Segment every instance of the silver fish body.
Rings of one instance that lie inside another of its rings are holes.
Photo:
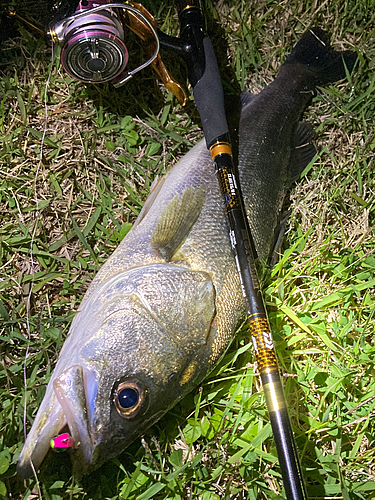
[[[78,475],[90,472],[123,450],[205,377],[225,351],[235,331],[244,319],[244,301],[231,249],[221,195],[211,159],[202,140],[173,167],[169,173],[154,187],[135,225],[93,280],[76,315],[19,460],[18,473],[24,477],[32,475],[32,466],[39,467],[49,449],[51,439],[67,426],[77,446],[72,456],[74,472]],[[299,120],[316,86],[344,77],[343,56],[348,67],[354,63],[351,53],[338,53],[329,48],[324,32],[316,30],[306,34],[293,50],[274,82],[257,96],[247,97],[241,113],[239,133],[239,174],[250,224],[259,257],[264,260],[269,252],[281,205],[292,178],[308,163],[315,151],[311,144],[311,128],[299,124]],[[316,53],[322,60],[316,64]]]

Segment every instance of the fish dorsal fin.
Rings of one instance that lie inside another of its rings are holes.
[[[170,260],[175,251],[182,245],[200,215],[205,200],[206,190],[204,184],[196,188],[191,187],[185,190],[180,199],[178,195],[174,196],[161,215],[151,239],[151,246],[155,249],[159,251],[166,260]]]
[[[292,181],[297,180],[300,176],[305,168],[314,157],[317,152],[315,145],[312,142],[315,132],[311,124],[306,122],[299,122],[296,128],[294,136],[294,147],[291,153],[289,167],[290,177]]]
[[[248,104],[253,101],[253,99],[257,96],[253,94],[246,90],[245,90],[241,92],[240,97],[242,107],[246,106]]]
[[[150,193],[143,206],[142,209],[133,225],[133,228],[137,226],[144,218],[150,210],[163,185],[165,180],[165,175],[160,180],[157,176],[154,180],[150,188]]]

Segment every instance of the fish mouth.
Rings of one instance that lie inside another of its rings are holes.
[[[31,477],[40,466],[48,452],[55,437],[64,429],[68,427],[73,443],[74,452],[73,461],[73,473],[79,476],[92,466],[93,456],[96,446],[93,442],[93,435],[91,422],[93,414],[93,403],[95,399],[97,388],[97,381],[94,373],[85,370],[79,365],[73,365],[51,381],[48,387],[46,395],[27,438],[17,466],[17,473],[24,478]]]

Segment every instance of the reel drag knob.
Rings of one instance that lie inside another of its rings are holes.
[[[65,37],[61,55],[61,61],[64,68],[71,77],[87,83],[104,82],[112,80],[122,74],[128,61],[128,52],[123,40],[123,30],[121,25],[115,17],[106,12],[100,11],[78,19],[71,24],[68,29],[68,35]]]

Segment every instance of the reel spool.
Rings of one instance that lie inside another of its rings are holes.
[[[128,52],[123,40],[123,30],[121,24],[117,21],[116,17],[105,11],[98,11],[100,12],[85,15],[84,19],[76,19],[69,27],[69,33],[64,42],[61,54],[61,61],[64,68],[69,75],[74,78],[88,83],[97,82],[104,82],[112,80],[122,74],[128,61]]]

